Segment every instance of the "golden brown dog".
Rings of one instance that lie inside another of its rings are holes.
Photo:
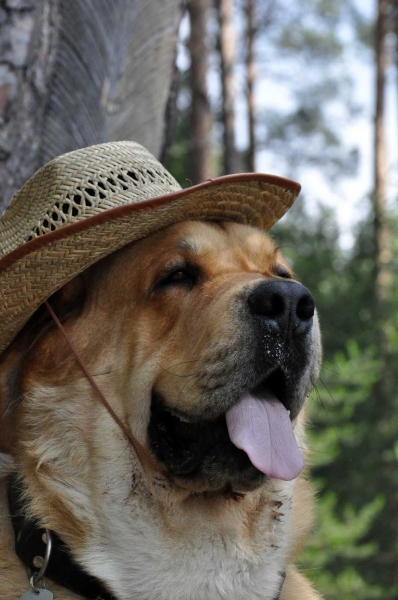
[[[173,226],[110,256],[69,282],[50,302],[109,403],[142,444],[151,451],[160,469],[139,459],[122,432],[103,407],[67,345],[44,308],[39,309],[9,349],[0,366],[1,397],[14,467],[25,485],[26,511],[65,540],[76,562],[102,582],[118,600],[274,600],[313,600],[320,597],[292,563],[311,525],[313,499],[310,486],[302,476],[286,481],[268,476],[253,465],[247,453],[231,442],[231,428],[236,422],[234,407],[245,398],[270,394],[288,409],[299,448],[305,448],[303,405],[317,378],[321,356],[318,324],[310,294],[297,282],[271,239],[262,232],[243,225],[187,222]],[[3,478],[1,499],[0,552],[0,600],[17,599],[30,588],[25,569],[16,556],[7,500],[7,478]],[[78,596],[47,579],[47,587],[54,592],[55,600],[69,600]],[[232,416],[227,427],[225,414]]]

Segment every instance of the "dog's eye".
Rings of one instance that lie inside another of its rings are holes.
[[[171,274],[168,278],[168,282],[180,282],[185,280],[190,277],[189,276],[189,275],[186,271],[182,270],[178,270]]]
[[[274,275],[281,278],[288,279],[292,279],[292,276],[288,269],[281,265],[277,265],[274,270]]]
[[[172,269],[163,276],[158,285],[162,287],[166,287],[174,285],[186,285],[191,288],[195,285],[199,277],[199,271],[198,267],[191,265],[183,266],[177,266]]]

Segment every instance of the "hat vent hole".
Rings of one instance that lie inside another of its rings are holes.
[[[117,177],[120,180],[121,184],[120,184],[122,188],[124,191],[128,190],[128,185],[126,185],[126,180],[123,174],[118,174]]]
[[[136,175],[137,174],[131,171],[128,171],[127,174],[128,178],[129,177],[133,180],[137,182],[139,181],[138,176]]]
[[[173,178],[169,173],[164,172],[153,166],[137,168],[132,165],[129,171],[127,167],[116,168],[104,174],[98,174],[97,177],[88,179],[82,186],[76,186],[73,191],[71,190],[61,199],[55,202],[53,206],[47,213],[38,225],[32,228],[25,241],[29,241],[50,231],[54,231],[66,224],[81,216],[90,216],[101,210],[101,204],[120,190],[127,191],[133,187],[138,188],[149,183],[161,182],[176,185]]]

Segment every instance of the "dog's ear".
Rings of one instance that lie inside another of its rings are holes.
[[[55,325],[45,305],[41,305],[36,311],[16,337],[8,349],[0,359],[0,452],[8,453],[12,447],[13,429],[13,416],[22,396],[21,383],[23,376],[23,371],[30,353],[35,346]],[[84,273],[72,280],[55,293],[49,300],[52,307],[61,322],[67,321],[71,316],[79,313],[83,308],[87,294],[89,275]]]

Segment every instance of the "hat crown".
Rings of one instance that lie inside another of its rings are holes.
[[[112,142],[77,150],[63,155],[53,160],[36,172],[13,198],[0,220],[0,258],[26,242],[72,223],[92,216],[115,207],[141,201],[181,190],[180,185],[151,153],[139,144],[134,142]]]

